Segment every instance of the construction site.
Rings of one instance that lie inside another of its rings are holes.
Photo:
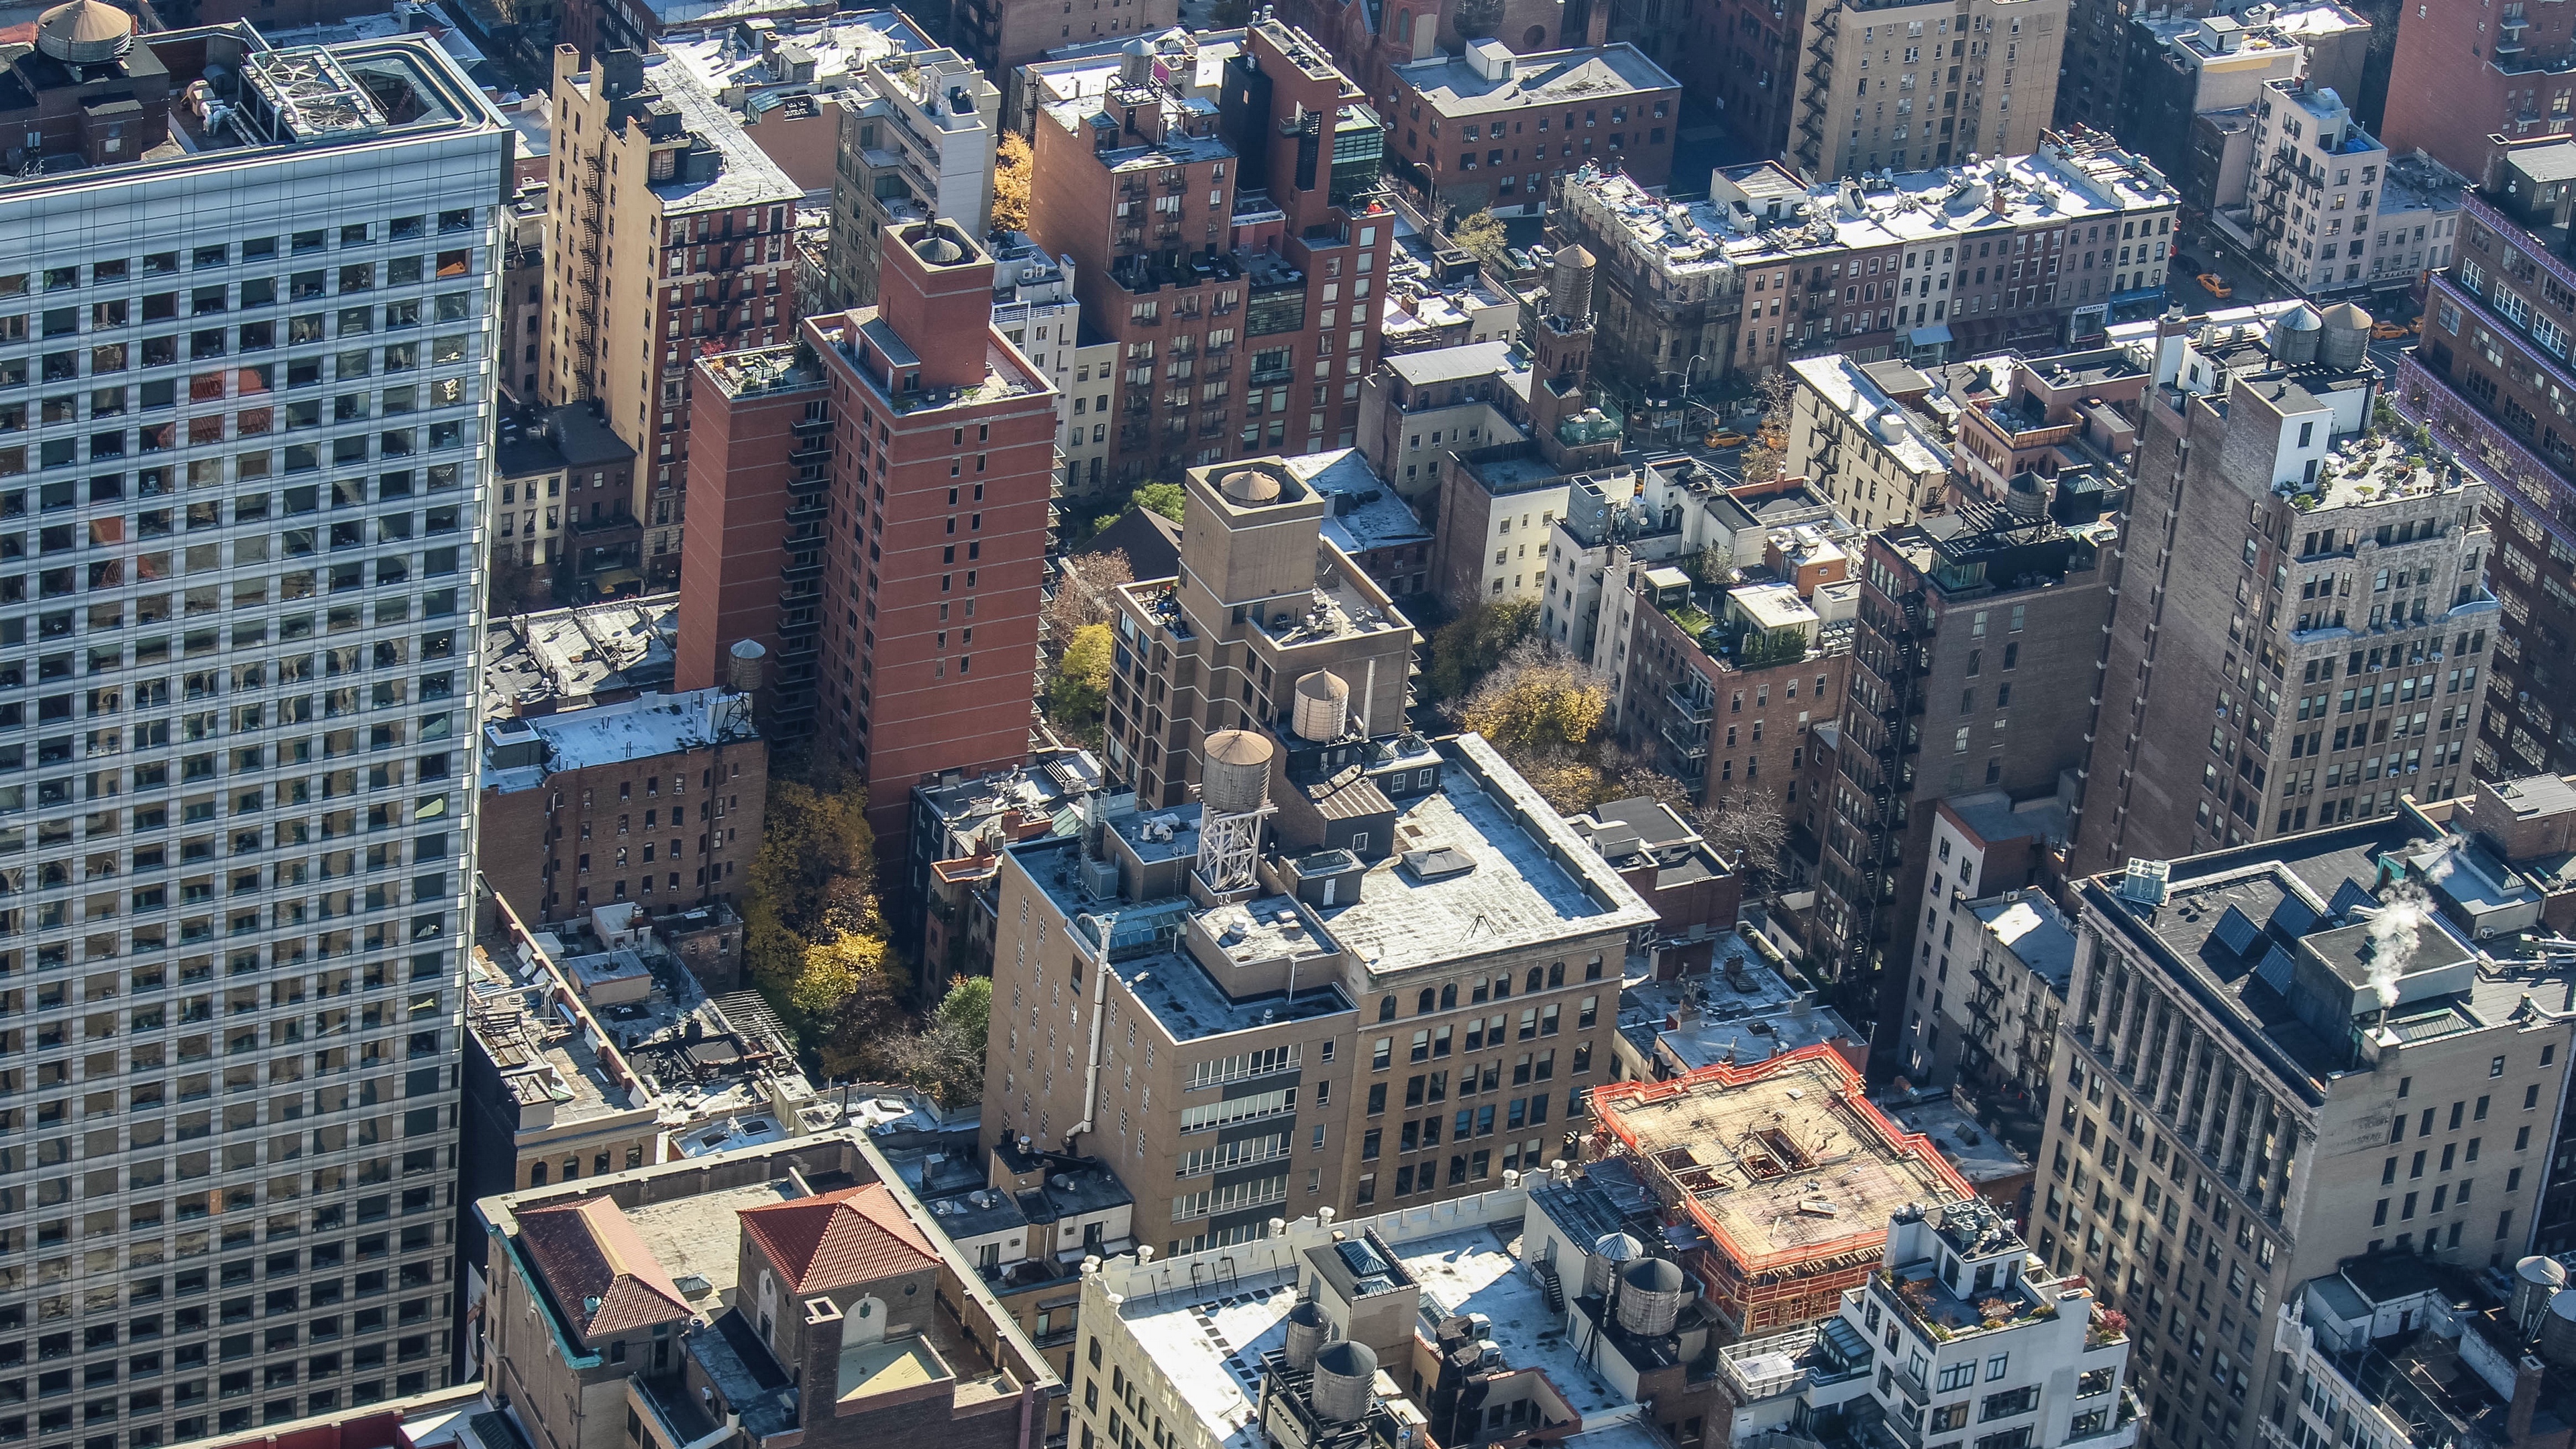
[[[1691,1265],[1708,1288],[1708,1302],[1745,1338],[1776,1332],[1832,1316],[1843,1290],[1860,1284],[1881,1259],[1890,1216],[1910,1206],[1931,1207],[1970,1197],[1973,1189],[1925,1138],[1902,1131],[1866,1099],[1861,1078],[1833,1048],[1819,1044],[1745,1066],[1713,1065],[1661,1082],[1626,1081],[1596,1088],[1591,1101],[1597,1124],[1586,1158],[1624,1158],[1659,1201],[1668,1221],[1695,1223],[1707,1241],[1691,1254]]]

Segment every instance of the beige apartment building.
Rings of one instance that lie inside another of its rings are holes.
[[[2576,1001],[2566,969],[2522,952],[2518,932],[2540,921],[2541,896],[2498,864],[2525,855],[2512,802],[2483,796],[2442,824],[2413,807],[2338,828],[2171,862],[2141,861],[2081,884],[2074,965],[2059,1033],[2031,1227],[2034,1246],[2059,1272],[2082,1272],[2129,1321],[2139,1396],[2151,1404],[2146,1442],[2162,1449],[2251,1444],[2299,1386],[2273,1372],[2274,1312],[2301,1285],[2359,1254],[2402,1253],[2469,1270],[2514,1264],[2530,1243],[2561,1109]]]
[[[1480,737],[1267,737],[1233,730],[1208,741],[1212,772],[1203,801],[1118,815],[1010,851],[1000,861],[992,1023],[982,1110],[988,1137],[1106,1161],[1134,1191],[1134,1237],[1174,1253],[1260,1238],[1273,1217],[1409,1208],[1483,1191],[1562,1155],[1590,1087],[1611,1078],[1622,960],[1655,913]]]
[[[1905,525],[1947,508],[1952,459],[1941,418],[1928,406],[1930,379],[1901,360],[1864,364],[1839,353],[1792,362],[1791,408],[1783,464],[1786,475],[1812,478],[1842,515],[1867,531]]]
[[[1115,591],[1117,652],[1108,703],[1105,755],[1112,774],[1134,785],[1140,802],[1181,805],[1200,777],[1200,742],[1211,732],[1236,729],[1286,730],[1292,713],[1339,710],[1362,734],[1402,728],[1416,633],[1386,592],[1322,532],[1334,500],[1274,457],[1191,469],[1182,480],[1186,496],[1178,576],[1128,584]]]
[[[748,137],[736,117],[668,58],[613,50],[586,61],[574,47],[560,46],[555,56],[551,211],[545,230],[549,280],[538,387],[545,402],[601,401],[609,427],[637,453],[630,512],[643,523],[642,570],[648,590],[674,587],[679,571],[690,364],[701,350],[729,351],[788,340],[797,312],[790,241],[801,188]]]
[[[1924,168],[1981,157],[2021,155],[2036,151],[2051,123],[2068,14],[2068,0],[1933,0],[1913,4],[1836,0],[1807,8],[1790,121],[1789,162],[1811,180]]]

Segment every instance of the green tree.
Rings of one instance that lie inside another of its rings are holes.
[[[1045,713],[1058,730],[1089,742],[1098,740],[1113,657],[1113,633],[1106,623],[1091,623],[1077,629],[1050,673],[1045,696]]]
[[[1186,495],[1180,484],[1167,482],[1150,481],[1137,488],[1130,500],[1132,505],[1149,509],[1176,523],[1185,522],[1184,515]]]
[[[1490,673],[1513,649],[1534,635],[1539,609],[1534,601],[1514,600],[1499,604],[1476,603],[1433,634],[1430,666],[1424,677],[1432,700],[1459,700],[1468,694],[1478,680]]]
[[[1456,246],[1499,268],[1507,267],[1508,236],[1504,224],[1489,211],[1481,210],[1461,219],[1449,229],[1449,240]]]

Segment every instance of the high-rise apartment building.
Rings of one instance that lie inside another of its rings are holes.
[[[850,519],[824,554],[818,734],[861,768],[880,842],[900,839],[912,784],[948,769],[982,771],[1018,763],[1028,755],[1041,583],[1054,522],[1056,389],[992,324],[995,265],[976,240],[945,221],[903,226],[887,249],[876,306],[813,321],[804,338],[825,369],[838,442],[832,520]]]
[[[1950,514],[1882,531],[1868,539],[1856,570],[1863,583],[1844,711],[1836,738],[1827,818],[1823,821],[1813,953],[1837,981],[1846,1010],[1874,1017],[1877,1061],[1892,1062],[1921,971],[1942,972],[1935,922],[1918,913],[1927,882],[1939,868],[1932,851],[1937,801],[1973,791],[2000,790],[2015,801],[2068,793],[2082,764],[2094,716],[2088,685],[2100,666],[2104,624],[2111,618],[2122,477],[2068,470],[2054,479],[2034,475],[2010,506],[1965,501]]]
[[[685,497],[689,364],[699,352],[788,341],[797,312],[790,240],[801,189],[749,138],[736,118],[668,59],[616,49],[586,60],[573,46],[555,52],[547,313],[539,387],[547,402],[599,401],[609,427],[637,453],[630,511],[645,530],[642,553],[648,588],[671,588],[679,578]]]
[[[9,674],[6,960],[11,1123],[29,1135],[0,1168],[9,1262],[0,1272],[0,1331],[12,1390],[0,1431],[64,1449],[146,1449],[423,1390],[449,1373],[460,998],[469,928],[483,545],[513,132],[440,48],[413,36],[279,49],[246,23],[143,35],[113,6],[80,2],[47,12],[13,77],[34,94],[43,162],[0,183],[0,376],[7,379],[0,498],[22,558],[0,593],[0,635],[28,654]]]
[[[1323,533],[1334,500],[1276,460],[1254,460],[1239,467],[1191,470],[1183,479],[1186,501],[1178,576],[1138,581],[1112,591],[1119,645],[1109,693],[1104,753],[1113,775],[1133,785],[1144,808],[1182,804],[1202,779],[1206,738],[1233,729],[1287,730],[1299,711],[1340,711],[1379,734],[1397,728],[1410,703],[1409,678],[1417,635],[1381,587]]]
[[[2576,377],[2560,356],[2576,326],[2576,260],[2567,225],[2576,191],[2576,144],[2560,137],[2513,148],[2493,160],[2479,189],[2464,195],[2457,264],[2431,278],[2420,344],[2402,359],[2390,398],[2403,418],[2430,427],[2466,471],[2489,485],[2487,521],[2498,553],[2485,574],[2504,612],[2493,657],[2494,689],[2472,757],[2472,768],[2483,776],[2576,772],[2576,674],[2564,662],[2576,642],[2576,425],[2566,425],[2558,407],[2576,393]]]
[[[2576,24],[2547,6],[2484,13],[2460,0],[2440,0],[2441,15],[2431,15],[2432,0],[2406,16],[2388,80],[2386,112],[2381,127],[2392,147],[2423,150],[2453,170],[2480,177],[2494,136],[2518,143],[2568,134],[2576,112],[2576,79],[2568,64],[2576,43]]]
[[[2079,886],[2078,942],[2055,1047],[2056,1064],[2030,1224],[2035,1248],[2059,1272],[2081,1272],[2127,1320],[2139,1397],[2151,1406],[2143,1441],[2164,1449],[2256,1444],[2312,1381],[2285,1373],[2275,1313],[2308,1281],[2358,1256],[2390,1253],[2468,1271],[2513,1265],[2530,1242],[2570,1059],[2569,978],[2514,939],[2531,915],[2495,916],[2485,893],[2487,844],[2457,835],[2402,800],[2395,811],[2336,828],[2169,862],[2143,860]]]
[[[1247,27],[1242,50],[1225,61],[1223,91],[1213,108],[1139,49],[1104,93],[1042,106],[1036,118],[1030,236],[1075,265],[1084,321],[1118,345],[1120,372],[1109,442],[1112,479],[1129,483],[1232,457],[1315,452],[1357,444],[1362,381],[1374,370],[1396,218],[1380,194],[1384,123],[1312,38],[1266,17]]]
[[[1855,3],[1835,0],[1808,7],[1794,75],[1782,74],[1780,85],[1794,88],[1785,141],[1773,144],[1809,180],[1947,164],[1976,156],[2014,156],[2038,150],[2053,115],[2069,0],[1973,0],[1964,14],[1952,3]]]
[[[945,48],[925,52],[879,56],[866,63],[861,81],[841,92],[834,113],[838,119],[828,247],[832,306],[851,307],[874,303],[889,229],[933,218],[952,221],[970,235],[982,236],[991,228],[995,150],[1000,123],[1000,91],[965,58]],[[807,309],[820,308],[823,299],[806,299]]]
[[[2086,870],[2135,856],[2179,856],[2392,812],[2402,796],[2435,801],[2462,792],[2485,693],[2481,682],[2502,612],[2481,579],[2491,548],[2487,485],[2377,423],[2378,373],[2365,352],[2371,318],[2350,304],[2325,314],[2299,303],[2269,308],[2267,321],[2159,322],[2129,512],[2131,531],[2100,689],[2102,714],[2092,754],[2075,859]]]
[[[678,680],[684,689],[720,684],[735,646],[750,639],[779,659],[763,682],[782,696],[763,728],[812,735],[859,770],[882,849],[904,839],[913,785],[947,770],[979,772],[1016,765],[1028,755],[1042,569],[1053,524],[1055,388],[994,326],[995,263],[973,238],[946,221],[911,222],[893,232],[875,306],[806,319],[796,345],[702,359],[696,426],[723,445],[696,466],[706,528],[692,550],[712,567],[685,578]]]

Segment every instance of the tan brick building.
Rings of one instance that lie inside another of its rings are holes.
[[[549,403],[599,399],[609,427],[637,453],[630,513],[644,522],[643,569],[649,588],[669,588],[679,577],[690,363],[702,349],[724,350],[788,341],[798,309],[789,244],[801,190],[747,135],[734,116],[666,58],[612,50],[586,63],[578,50],[561,45],[554,56],[553,173],[549,183],[547,318],[539,372],[539,394]]]

